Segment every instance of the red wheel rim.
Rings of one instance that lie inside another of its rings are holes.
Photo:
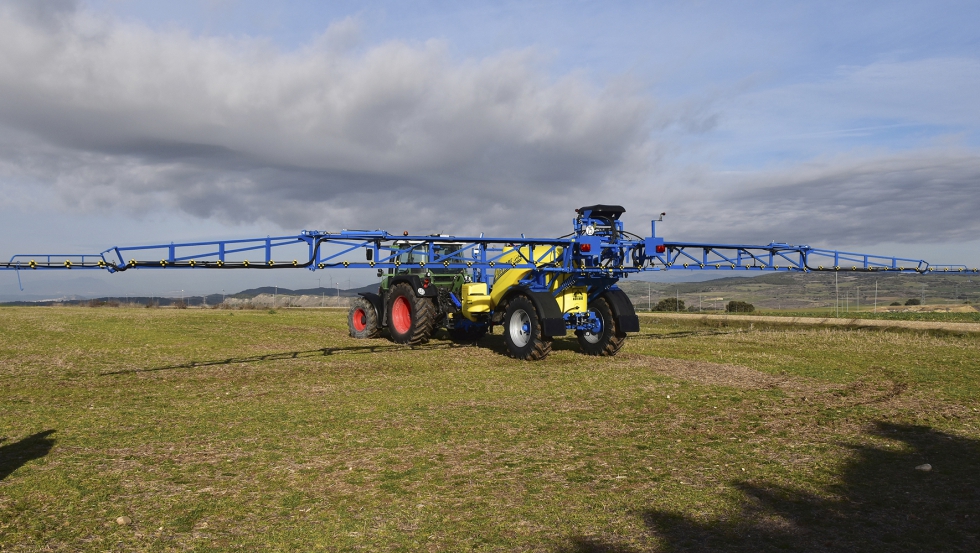
[[[411,324],[411,311],[408,299],[403,296],[398,296],[394,301],[392,306],[391,315],[392,320],[391,324],[396,333],[401,334],[405,334],[410,330]]]
[[[366,330],[366,313],[362,308],[358,308],[354,310],[352,317],[352,323],[356,331],[360,332]]]

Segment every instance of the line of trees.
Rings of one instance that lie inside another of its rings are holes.
[[[671,312],[678,311],[685,311],[685,302],[676,298],[666,298],[659,301],[654,307],[654,311],[667,311]]]
[[[748,313],[753,312],[755,308],[753,304],[741,301],[735,301],[733,300],[728,303],[726,307],[726,312],[737,313]]]
[[[698,311],[698,306],[692,306],[690,309],[686,308],[684,300],[673,297],[669,297],[661,300],[653,307],[653,311],[666,312],[677,312],[690,310],[694,311]],[[725,306],[725,311],[733,313],[748,313],[752,312],[756,309],[753,304],[741,301],[731,301]]]

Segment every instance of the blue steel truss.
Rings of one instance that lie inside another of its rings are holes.
[[[980,272],[962,265],[930,265],[925,260],[829,250],[775,242],[763,245],[668,242],[656,235],[655,221],[651,225],[651,237],[642,237],[625,232],[619,217],[623,210],[617,206],[595,206],[580,209],[571,235],[561,238],[492,237],[462,237],[442,235],[394,235],[382,230],[369,231],[345,230],[340,232],[304,231],[297,235],[242,239],[113,247],[96,254],[19,254],[0,264],[0,270],[105,270],[112,273],[136,269],[262,269],[266,270],[304,268],[312,271],[331,268],[465,272],[471,281],[491,283],[497,269],[528,269],[528,274],[520,283],[537,290],[554,290],[554,279],[565,276],[561,287],[588,285],[594,290],[611,288],[620,279],[635,273],[681,269],[692,270],[797,272],[844,271],[918,273],[943,272]],[[306,254],[301,257],[276,257],[276,253],[298,247]]]

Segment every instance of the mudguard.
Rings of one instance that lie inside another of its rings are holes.
[[[384,308],[382,300],[380,295],[368,292],[363,292],[358,294],[368,300],[374,308],[378,317],[378,321],[382,321],[384,317]]]
[[[408,275],[401,275],[397,276],[391,280],[389,286],[392,287],[402,282],[408,282],[416,292],[417,297],[426,297],[435,298],[438,296],[437,287],[432,285],[424,289],[422,285],[422,280],[419,275],[410,274]],[[417,292],[422,289],[424,293],[420,294]]]
[[[564,336],[567,332],[566,324],[561,310],[555,298],[548,292],[534,292],[523,286],[515,286],[504,296],[505,302],[516,295],[524,295],[528,297],[537,310],[542,329],[542,336],[547,337]]]
[[[600,297],[604,298],[610,306],[618,328],[619,332],[639,332],[640,328],[639,324],[639,320],[636,314],[632,303],[624,291],[617,289],[605,291]]]

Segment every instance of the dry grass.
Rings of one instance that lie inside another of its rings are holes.
[[[764,550],[977,551],[979,499],[978,337],[903,332],[649,322],[617,358],[588,358],[577,352],[574,340],[562,340],[545,363],[518,362],[505,356],[501,336],[489,336],[479,347],[454,345],[441,336],[419,349],[396,346],[384,340],[356,341],[347,337],[344,313],[314,311],[0,309],[0,551],[148,550],[639,551]],[[913,470],[924,461],[935,465],[930,474]],[[129,526],[114,523],[122,514],[133,518]]]
[[[938,320],[906,320],[882,314],[880,318],[875,318],[873,313],[854,313],[846,317],[820,316],[811,313],[804,316],[798,316],[787,313],[778,313],[774,315],[756,314],[709,314],[687,313],[641,313],[641,316],[669,319],[714,321],[707,324],[717,324],[721,321],[744,323],[758,323],[776,325],[846,327],[858,328],[865,327],[965,333],[980,333],[980,322],[969,320],[964,321]]]

